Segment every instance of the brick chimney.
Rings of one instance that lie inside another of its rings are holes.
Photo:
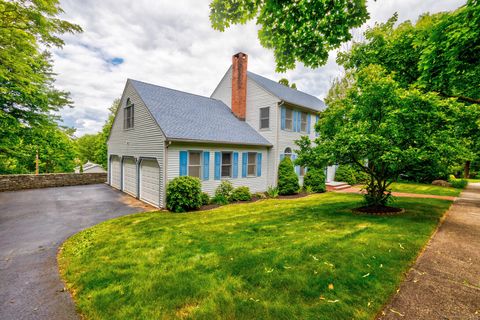
[[[246,106],[247,84],[247,68],[248,56],[244,53],[240,52],[232,56],[232,86],[231,105],[232,111],[235,115],[239,119],[244,121],[246,116]]]

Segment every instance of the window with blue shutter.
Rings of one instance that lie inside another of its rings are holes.
[[[204,151],[203,154],[203,180],[209,180],[209,168],[210,152],[206,151]]]
[[[247,177],[247,173],[248,157],[248,152],[243,152],[242,155],[242,176],[243,178]]]
[[[260,177],[261,176],[262,168],[262,153],[257,153],[257,177]]]
[[[286,111],[285,107],[282,106],[281,109],[281,129],[284,130],[285,130],[286,126]]]
[[[233,155],[233,178],[238,178],[238,152],[234,152]]]
[[[311,116],[309,113],[307,116],[307,134],[310,134],[311,130]]]
[[[214,163],[215,167],[214,168],[214,179],[216,180],[220,180],[221,174],[221,152],[215,152],[215,156]]]
[[[188,152],[186,151],[180,151],[179,155],[180,159],[179,176],[185,176],[187,175],[188,157]]]
[[[298,111],[297,112],[297,132],[301,132],[302,131],[301,128],[302,116],[302,112]]]

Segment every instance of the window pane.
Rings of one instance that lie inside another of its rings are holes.
[[[261,119],[260,122],[260,129],[268,129],[269,127],[269,119]]]
[[[254,164],[249,164],[248,167],[248,176],[256,176],[256,165]]]
[[[189,164],[192,165],[200,165],[200,152],[189,152]]]
[[[248,164],[254,164],[256,163],[256,159],[257,153],[248,153]]]
[[[285,124],[285,128],[291,130],[292,130],[292,120],[290,119],[286,119]]]
[[[290,109],[286,109],[286,119],[290,119],[291,121],[292,117],[292,112],[294,112]]]
[[[189,166],[189,176],[196,177],[200,178],[200,166]]]
[[[231,164],[231,153],[222,153],[222,164]]]
[[[302,112],[301,115],[301,131],[306,132],[307,130],[307,114]]]
[[[260,118],[265,119],[265,118],[269,118],[269,107],[264,107],[266,108],[260,108]]]
[[[222,165],[221,172],[221,176],[224,177],[231,177],[231,166],[229,165]]]

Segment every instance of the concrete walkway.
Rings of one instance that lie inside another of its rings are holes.
[[[445,220],[408,273],[398,292],[380,314],[378,319],[415,319],[430,320],[449,319],[476,320],[480,319],[480,182],[469,186],[454,203],[447,214]]]
[[[453,200],[457,199],[457,197],[451,196],[444,196],[436,195],[424,194],[412,193],[396,192],[392,192],[393,197],[404,197],[425,198],[430,198],[448,200],[454,201]],[[352,193],[365,194],[366,192],[367,191],[361,189],[361,187],[353,186],[348,188],[337,190],[335,191],[337,192],[341,192]]]

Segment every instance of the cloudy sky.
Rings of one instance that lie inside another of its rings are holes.
[[[121,96],[127,77],[201,95],[209,96],[231,63],[231,55],[241,51],[249,55],[249,70],[275,80],[285,77],[296,83],[299,89],[321,98],[325,96],[332,80],[343,72],[335,62],[335,53],[331,54],[328,63],[323,67],[313,70],[300,66],[284,74],[276,74],[273,54],[260,46],[257,36],[257,26],[252,22],[243,26],[235,26],[223,33],[212,30],[209,21],[209,0],[101,0],[61,0],[61,5],[65,12],[63,18],[82,26],[84,33],[64,36],[66,44],[63,49],[54,51],[54,70],[57,74],[57,87],[70,92],[74,104],[74,108],[65,108],[61,113],[65,124],[77,128],[77,136],[99,131],[108,115],[108,108],[114,99]],[[455,9],[466,2],[465,0],[379,0],[367,2],[371,18],[366,25],[385,21],[396,11],[399,15],[399,21],[414,20],[424,12],[436,12]]]

